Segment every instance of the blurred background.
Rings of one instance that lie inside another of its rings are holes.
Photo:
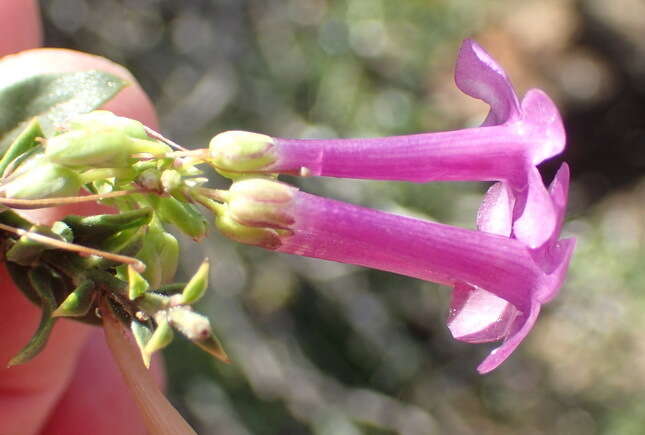
[[[206,254],[214,261],[213,287],[199,309],[208,314],[233,361],[229,366],[215,361],[185,341],[176,340],[166,353],[171,399],[201,434],[318,434],[322,435],[387,434],[642,434],[645,430],[645,142],[645,3],[641,0],[535,0],[515,1],[449,0],[187,0],[51,0],[42,2],[47,45],[73,48],[105,56],[129,67],[156,103],[165,135],[188,147],[205,147],[210,137],[225,129],[245,129],[283,137],[381,136],[476,126],[485,118],[486,106],[459,93],[451,77],[457,49],[463,37],[474,37],[502,64],[521,94],[531,87],[543,88],[559,103],[568,129],[569,145],[564,157],[543,166],[547,181],[564,158],[573,169],[569,215],[564,236],[576,235],[579,244],[562,294],[545,308],[535,328],[513,357],[493,373],[482,377],[474,370],[493,345],[471,345],[453,341],[445,325],[450,289],[422,281],[346,265],[294,257],[236,245],[215,235],[200,245],[184,239],[183,270],[186,277]],[[324,179],[290,180],[309,192],[381,209],[472,228],[484,184],[415,184]]]

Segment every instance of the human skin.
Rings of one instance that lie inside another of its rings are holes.
[[[0,292],[2,299],[0,306],[0,431],[3,435],[56,434],[144,434],[145,430],[137,408],[132,400],[107,347],[101,329],[64,319],[57,322],[46,349],[33,360],[20,366],[5,368],[7,363],[29,340],[40,320],[40,310],[29,302],[12,283],[4,265],[0,262]],[[41,32],[37,2],[30,0],[0,0],[0,57],[0,83],[30,74],[100,69],[122,77],[132,84],[103,107],[120,115],[134,118],[153,128],[157,128],[157,119],[153,106],[145,93],[126,69],[103,58],[71,50],[51,49],[37,49],[41,42]],[[68,214],[96,214],[100,210],[94,205],[86,203],[71,207],[39,210],[30,213],[31,219],[45,223],[52,222]],[[160,379],[162,370],[153,363],[153,368]]]

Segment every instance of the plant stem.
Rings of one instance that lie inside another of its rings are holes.
[[[130,391],[141,412],[147,430],[150,434],[161,435],[196,435],[196,433],[170,403],[159,389],[150,372],[144,367],[138,350],[132,340],[127,329],[116,317],[109,306],[107,301],[104,297],[101,302],[101,310],[105,335],[107,343]]]

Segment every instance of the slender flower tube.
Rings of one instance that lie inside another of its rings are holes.
[[[508,357],[530,330],[539,312],[540,305],[554,296],[564,279],[574,242],[570,239],[558,241],[556,233],[550,232],[548,241],[538,251],[530,249],[520,240],[506,236],[503,232],[510,228],[512,204],[507,185],[500,183],[490,190],[479,216],[480,232],[386,213],[308,194],[280,182],[264,179],[247,179],[233,183],[220,215],[237,222],[243,228],[259,228],[277,231],[280,243],[263,246],[281,252],[354,264],[397,273],[451,286],[455,288],[449,326],[457,339],[474,342],[505,340],[480,366],[479,371],[484,373],[494,369]],[[558,231],[562,220],[568,183],[568,168],[563,166],[551,187],[554,209],[558,210]],[[485,311],[471,313],[471,309]]]
[[[380,138],[314,140],[287,139],[240,131],[224,132],[214,137],[209,146],[213,165],[224,171],[283,173],[355,178],[412,181],[417,182],[440,181],[504,181],[515,199],[513,211],[513,231],[516,236],[532,248],[537,248],[547,241],[556,226],[555,210],[549,209],[551,202],[536,167],[541,162],[562,152],[565,145],[565,133],[557,108],[546,94],[536,89],[530,90],[520,102],[505,72],[481,47],[471,40],[465,40],[461,47],[456,64],[455,82],[464,93],[490,104],[490,112],[481,127],[452,131]],[[546,231],[536,232],[532,230],[535,225],[541,225]]]

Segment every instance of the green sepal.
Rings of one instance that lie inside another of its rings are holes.
[[[229,213],[225,212],[216,218],[215,225],[219,232],[225,236],[235,241],[249,245],[258,246],[271,250],[276,249],[282,244],[281,238],[281,233],[273,229],[260,227],[252,227],[240,224],[231,217]]]
[[[11,144],[0,160],[0,175],[2,175],[12,161],[29,150],[37,145],[36,138],[44,136],[38,118],[32,118],[25,127]]]
[[[130,300],[134,300],[144,295],[148,290],[151,287],[144,277],[140,274],[129,264],[127,269],[128,277],[128,296]]]
[[[147,360],[149,366],[149,361],[153,353],[162,349],[169,345],[172,341],[174,337],[173,331],[169,324],[168,319],[162,318],[157,322],[157,326],[156,328],[144,346],[142,353],[142,357],[144,358],[144,364]]]
[[[51,248],[47,245],[34,240],[23,234],[5,254],[6,260],[12,262],[26,266],[33,265],[44,251]],[[31,232],[41,234],[51,238],[64,241],[64,239],[58,234],[52,231],[49,226],[41,225],[35,225],[28,229]]]
[[[214,335],[208,318],[191,310],[189,307],[177,307],[168,310],[168,320],[172,326],[180,332],[195,344],[212,355],[225,362],[230,361],[220,342]]]
[[[208,286],[209,270],[210,272],[209,262],[208,258],[206,258],[184,288],[180,302],[182,304],[192,304],[199,300],[204,294]]]
[[[33,336],[24,348],[8,362],[8,367],[25,363],[29,361],[41,352],[46,344],[56,319],[52,317],[56,303],[52,288],[51,277],[48,271],[40,266],[29,271],[28,276],[32,287],[40,298],[42,312],[40,324]]]
[[[139,349],[144,364],[147,369],[150,365],[150,355],[144,351],[146,345],[149,341],[153,334],[150,328],[144,324],[138,321],[134,320],[130,324],[130,328],[133,334],[136,343]]]
[[[90,279],[83,282],[71,293],[65,299],[52,314],[52,317],[82,317],[88,314],[94,301],[94,296],[95,284]]]

